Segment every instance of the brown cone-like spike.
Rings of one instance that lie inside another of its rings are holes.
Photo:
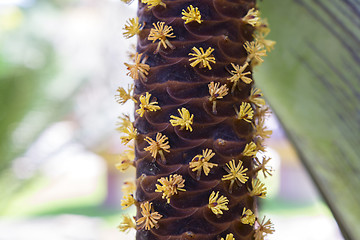
[[[254,152],[261,148],[256,139],[254,126],[257,117],[265,115],[249,98],[254,82],[251,73],[255,60],[249,58],[244,43],[253,41],[254,25],[243,19],[251,9],[255,7],[255,0],[199,0],[192,2],[181,0],[174,0],[149,8],[147,4],[139,3],[138,20],[144,27],[138,34],[137,52],[145,57],[142,63],[151,66],[146,77],[135,78],[134,100],[151,93],[146,105],[141,101],[143,117],[136,112],[134,126],[137,131],[135,142],[135,159],[137,186],[135,198],[138,203],[137,216],[138,223],[136,240],[163,240],[180,239],[217,240],[231,233],[236,240],[254,238],[254,216],[244,216],[245,209],[250,209],[255,214],[256,208],[254,197],[250,196],[251,181],[256,175],[253,162]],[[185,22],[182,13],[191,5],[201,13],[201,19]],[[179,117],[184,108],[194,117],[187,126],[169,122]],[[242,166],[243,178],[224,178],[232,172],[227,166],[234,159],[234,168]],[[229,80],[234,74],[234,66],[245,66],[243,72],[246,78],[235,83]],[[224,206],[218,215],[212,208],[218,203],[209,204],[210,195],[215,196],[223,199]],[[151,29],[162,28],[169,26],[168,37],[156,39]],[[207,55],[209,62],[196,62],[196,52]],[[198,164],[203,160],[207,165],[197,170],[190,162]],[[206,149],[211,150],[215,155],[207,157],[202,155]],[[180,190],[177,185],[173,186],[176,176],[183,186]],[[161,107],[151,110],[147,108],[149,103]],[[164,138],[157,144],[157,133],[161,133]],[[216,91],[209,92],[210,87],[220,88]],[[255,150],[251,146],[258,146]]]

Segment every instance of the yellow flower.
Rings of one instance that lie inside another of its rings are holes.
[[[125,30],[125,32],[123,34],[125,38],[130,38],[138,34],[139,34],[140,30],[142,26],[143,25],[139,24],[139,19],[137,16],[136,18],[132,18],[127,21],[123,30]]]
[[[232,89],[231,92],[233,93],[237,85],[239,88],[239,80],[241,79],[244,83],[249,84],[252,82],[252,79],[245,76],[251,74],[251,72],[250,71],[243,73],[246,68],[248,67],[248,63],[247,62],[242,66],[236,65],[232,63],[231,64],[234,69],[235,70],[231,70],[230,73],[233,76],[229,78],[226,79],[229,81],[233,83]]]
[[[175,174],[174,175],[170,175],[169,178],[165,177],[158,179],[158,182],[162,185],[156,184],[157,190],[156,188],[155,192],[161,192],[163,193],[162,198],[164,199],[166,198],[167,199],[167,203],[170,203],[170,197],[178,193],[178,191],[187,191],[184,189],[185,185],[184,183],[185,181],[181,175]]]
[[[127,74],[135,80],[138,80],[140,75],[141,79],[146,79],[146,75],[148,75],[148,71],[150,70],[150,66],[146,64],[145,63],[147,59],[147,57],[144,57],[143,60],[141,60],[142,54],[135,53],[135,60],[134,58],[135,63],[134,64],[130,64],[124,63],[127,67],[127,71],[128,69],[129,71]]]
[[[117,89],[118,95],[115,95],[116,101],[120,104],[124,104],[129,100],[131,99],[132,100],[136,103],[137,103],[136,99],[134,99],[131,92],[133,91],[134,87],[134,85],[132,84],[128,86],[128,90],[126,93],[126,90],[122,87],[120,87]]]
[[[162,133],[157,133],[155,140],[155,141],[149,137],[145,137],[147,138],[143,139],[151,145],[143,149],[146,151],[149,151],[154,159],[156,159],[157,155],[157,153],[159,153],[161,157],[163,162],[165,163],[165,157],[163,151],[167,152],[171,152],[169,150],[170,148],[167,136],[160,134]]]
[[[157,24],[153,23],[154,28],[151,28],[148,38],[148,40],[152,41],[153,43],[158,40],[159,41],[156,49],[154,53],[155,54],[159,52],[161,44],[162,44],[165,49],[168,47],[172,48],[173,49],[175,48],[170,42],[167,38],[174,38],[176,37],[172,31],[173,31],[173,28],[171,26],[165,25],[165,22],[159,22],[155,23]]]
[[[258,120],[257,124],[255,126],[255,135],[256,135],[264,139],[267,138],[269,138],[272,133],[272,130],[267,130],[267,128],[268,127],[264,126],[265,122],[265,118],[264,117],[260,117]]]
[[[265,198],[267,193],[267,188],[266,188],[264,183],[261,183],[261,181],[257,179],[252,179],[252,190],[248,190],[250,191],[250,197],[257,196],[261,198]]]
[[[270,32],[270,28],[268,27],[269,25],[266,19],[260,19],[260,21],[258,23],[255,27],[257,32],[264,34],[264,36],[268,35]]]
[[[207,177],[210,171],[210,168],[213,168],[214,166],[218,166],[218,164],[210,163],[209,160],[216,154],[211,152],[213,151],[210,149],[206,149],[202,151],[202,155],[196,155],[189,164],[189,167],[192,168],[192,171],[197,171],[197,180],[199,180],[201,175],[201,174],[202,169]]]
[[[125,181],[123,184],[121,189],[124,194],[125,195],[134,193],[136,189],[136,187],[134,183],[135,182],[129,181]]]
[[[253,103],[259,107],[263,106],[264,104],[265,106],[265,100],[262,98],[261,98],[263,95],[260,89],[254,88],[252,88],[251,91],[249,99],[249,101]]]
[[[137,113],[141,116],[139,117],[143,117],[144,113],[147,111],[156,111],[161,109],[158,105],[157,107],[158,102],[150,102],[151,93],[150,95],[147,91],[144,97],[144,95],[141,95],[139,99],[140,101],[140,108],[136,110],[136,114]]]
[[[187,11],[186,12],[183,8],[182,13],[182,15],[185,15],[181,18],[184,20],[185,20],[185,24],[190,23],[188,22],[197,21],[200,25],[201,21],[202,23],[201,16],[200,12],[197,7],[194,8],[191,4],[187,9]]]
[[[131,125],[126,127],[120,128],[118,128],[120,132],[125,134],[125,136],[121,136],[120,138],[122,143],[126,145],[127,144],[131,141],[131,140],[136,139],[137,135],[137,129],[134,128],[132,124]]]
[[[238,120],[243,120],[250,123],[253,118],[254,112],[250,104],[246,102],[242,102],[242,104],[241,104],[238,112],[236,108],[236,116]]]
[[[230,233],[226,235],[226,239],[225,240],[231,240],[235,240],[235,239],[232,233]],[[221,240],[224,240],[224,239],[225,238],[221,238]]]
[[[227,206],[227,205],[229,201],[226,196],[220,196],[218,200],[219,191],[215,194],[214,190],[209,197],[209,202],[208,206],[214,214],[218,215],[219,214],[223,214],[223,211],[221,210],[229,210]]]
[[[266,158],[264,155],[262,162],[257,158],[254,158],[255,162],[254,163],[255,169],[254,169],[256,172],[261,171],[263,172],[263,175],[266,179],[267,175],[267,174],[271,176],[273,171],[272,167],[268,167],[267,164],[271,159],[270,157]]]
[[[166,7],[166,4],[164,3],[160,0],[141,0],[142,3],[147,4],[148,4],[148,8],[150,9],[156,6],[160,5],[164,7]]]
[[[242,19],[243,21],[252,26],[256,26],[259,22],[260,18],[259,17],[259,11],[254,9],[255,8],[251,8],[248,12]]]
[[[132,228],[136,229],[136,226],[131,217],[127,216],[128,215],[123,215],[122,218],[123,218],[122,221],[118,227],[119,230],[123,232],[129,231]]]
[[[216,63],[215,59],[211,53],[215,50],[214,49],[210,47],[204,52],[203,48],[201,46],[198,50],[195,46],[191,49],[196,53],[189,53],[190,56],[194,56],[194,57],[189,59],[190,62],[193,61],[190,65],[193,67],[200,63],[200,68],[204,68],[208,67],[209,70],[211,70],[210,62],[215,64]]]
[[[136,203],[136,201],[133,196],[133,194],[127,194],[129,195],[125,195],[123,200],[121,200],[121,203],[122,209],[125,209],[131,206]]]
[[[121,161],[115,165],[116,168],[122,172],[123,172],[129,168],[130,166],[134,166],[133,161],[135,157],[134,151],[133,149],[129,149],[129,150],[124,151],[119,157]]]
[[[275,41],[265,39],[265,37],[264,33],[256,33],[254,36],[255,40],[261,45],[269,52],[272,50],[273,50],[274,46],[276,43]]]
[[[242,153],[243,157],[244,156],[254,157],[256,154],[257,153],[256,148],[256,144],[253,142],[251,142],[247,144],[246,145]]]
[[[240,219],[240,221],[244,224],[249,224],[251,226],[253,225],[256,219],[256,218],[252,211],[249,209],[245,210],[247,209],[244,207],[242,215]]]
[[[178,110],[180,117],[175,116],[171,115],[170,118],[170,122],[172,126],[180,126],[180,130],[182,130],[184,129],[192,131],[191,123],[192,125],[193,123],[193,119],[194,115],[192,113],[190,116],[190,112],[185,108],[181,108],[181,111],[179,108]]]
[[[119,116],[118,118],[120,121],[115,124],[118,125],[117,131],[122,132],[122,129],[125,128],[126,128],[132,125],[132,121],[131,123],[130,118],[128,115],[123,114],[123,116]]]
[[[260,224],[258,220],[257,222],[259,223],[259,227],[255,229],[255,235],[254,233],[255,240],[264,240],[264,237],[268,234],[273,234],[275,231],[273,227],[273,225],[270,219],[268,219],[265,223],[265,216]]]
[[[162,215],[157,212],[154,212],[153,208],[152,207],[152,203],[150,203],[147,201],[140,205],[142,217],[137,220],[136,223],[139,228],[140,229],[145,228],[145,230],[149,230],[152,228],[158,228],[158,220],[162,218]]]
[[[241,183],[245,184],[244,183],[248,180],[248,176],[246,176],[245,172],[249,169],[245,168],[245,170],[242,165],[243,162],[240,159],[237,166],[235,165],[235,161],[234,159],[232,160],[226,164],[226,167],[224,167],[225,171],[229,173],[228,174],[223,176],[224,177],[220,180],[225,181],[230,180],[229,191],[231,194],[232,192],[232,188],[234,183],[236,182],[238,186],[241,186]]]
[[[262,63],[264,60],[260,57],[267,56],[266,51],[267,50],[263,49],[263,45],[256,41],[249,42],[247,41],[244,45],[244,47],[248,54],[247,61],[255,60],[254,64]]]
[[[209,96],[209,101],[213,103],[213,105],[212,110],[215,115],[216,113],[216,101],[217,99],[221,99],[228,94],[228,89],[225,84],[220,87],[220,83],[216,83],[212,82],[209,85],[208,83],[210,98]]]

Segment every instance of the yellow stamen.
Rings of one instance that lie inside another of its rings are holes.
[[[251,197],[256,196],[260,197],[261,198],[265,198],[267,193],[267,188],[266,188],[264,183],[261,183],[261,181],[257,179],[252,179],[252,190],[249,190],[250,194]]]
[[[133,91],[134,87],[134,85],[132,84],[128,86],[128,90],[126,93],[126,90],[122,87],[120,87],[117,89],[118,95],[115,95],[116,101],[120,104],[124,104],[129,100],[131,99],[132,100],[136,103],[137,103],[137,100],[133,97],[131,92]]]
[[[185,24],[189,23],[190,22],[195,21],[199,23],[199,24],[203,22],[201,19],[201,15],[200,12],[197,7],[194,8],[191,4],[187,9],[187,11],[186,12],[183,8],[182,13],[183,16],[182,19],[185,20]]]
[[[236,116],[238,120],[243,120],[250,123],[253,118],[254,112],[250,104],[246,102],[242,102],[242,104],[241,104],[238,112],[236,108],[235,110],[236,112]]]
[[[142,217],[137,220],[136,223],[139,229],[151,230],[153,227],[158,228],[158,220],[162,218],[162,215],[157,212],[154,212],[153,208],[152,207],[152,203],[150,203],[147,201],[140,205]]]
[[[157,133],[155,140],[155,141],[149,137],[145,137],[147,138],[143,139],[151,145],[143,149],[146,151],[149,151],[154,159],[156,159],[157,155],[157,153],[159,153],[162,159],[163,163],[167,162],[162,151],[169,152],[170,146],[168,141],[168,137],[159,133]]]
[[[123,218],[122,221],[118,227],[118,229],[122,232],[127,232],[131,229],[133,228],[134,230],[136,227],[136,226],[132,219],[132,218],[127,215],[123,215],[122,218]]]
[[[185,108],[181,108],[181,111],[179,108],[178,111],[181,117],[179,117],[172,115],[170,117],[170,122],[172,126],[180,126],[180,130],[182,130],[185,128],[186,130],[190,130],[190,132],[193,130],[191,126],[192,123],[193,125],[193,119],[194,115],[192,113],[190,116],[190,112]]]
[[[147,91],[144,97],[144,95],[141,95],[139,99],[140,101],[140,108],[136,110],[136,114],[137,113],[141,116],[139,117],[143,117],[143,116],[146,111],[150,112],[159,110],[161,109],[158,105],[157,107],[158,102],[150,102],[151,93],[150,95]]]
[[[249,209],[244,208],[243,211],[242,215],[240,219],[240,221],[244,224],[248,224],[252,227],[255,222],[256,218],[252,211]]]
[[[259,11],[254,9],[255,8],[251,8],[248,12],[242,19],[243,21],[252,26],[256,26],[259,22],[260,18],[259,17]]]
[[[203,170],[205,175],[208,176],[210,169],[216,166],[218,166],[218,164],[210,163],[209,160],[216,154],[211,152],[213,151],[210,149],[206,149],[202,151],[202,155],[196,155],[189,164],[189,166],[192,170],[193,171],[197,171],[197,177],[196,175],[197,180],[200,180],[200,178],[202,170]]]
[[[143,60],[141,60],[142,54],[135,53],[135,62],[134,64],[130,64],[124,63],[129,71],[127,74],[135,80],[137,80],[140,78],[146,80],[146,76],[148,75],[148,71],[150,70],[150,66],[146,64],[145,63],[147,59],[147,57],[144,57]]]
[[[256,144],[253,142],[251,142],[247,144],[246,145],[242,153],[243,157],[244,156],[254,157],[257,153],[256,148]]]
[[[140,30],[142,26],[143,25],[139,24],[139,19],[137,16],[136,18],[132,18],[127,21],[123,30],[125,30],[125,32],[123,34],[125,38],[130,38],[138,34],[139,34]]]
[[[158,179],[158,182],[162,185],[156,184],[157,190],[156,188],[155,192],[161,192],[163,193],[162,198],[164,199],[166,198],[167,199],[167,203],[170,203],[170,199],[172,195],[178,194],[178,191],[187,191],[184,189],[185,185],[184,183],[185,181],[181,175],[175,174],[174,175],[170,175],[169,178],[165,177]]]
[[[204,52],[203,48],[201,46],[198,50],[195,46],[191,49],[196,53],[189,53],[190,56],[194,56],[194,57],[189,59],[190,62],[193,61],[190,65],[193,67],[200,63],[200,68],[206,68],[206,67],[210,70],[212,69],[210,65],[210,62],[215,64],[216,63],[215,59],[211,53],[215,50],[214,49],[210,47]]]
[[[245,76],[251,74],[251,72],[250,71],[243,73],[246,68],[248,67],[248,63],[247,62],[242,66],[236,65],[232,63],[231,64],[234,69],[235,70],[231,70],[230,73],[233,76],[229,78],[226,79],[229,81],[233,83],[232,89],[231,92],[233,93],[237,85],[239,88],[239,80],[241,79],[244,83],[249,84],[252,82],[252,79]]]
[[[230,180],[229,191],[231,194],[232,192],[233,184],[236,182],[238,186],[241,186],[241,182],[243,185],[248,179],[249,177],[244,173],[249,169],[245,168],[245,170],[242,165],[243,162],[240,159],[237,166],[235,165],[235,161],[234,159],[229,162],[228,162],[224,168],[228,173],[226,176],[225,174],[221,180],[224,181]]]
[[[215,194],[214,190],[209,197],[209,202],[208,206],[214,214],[219,215],[219,214],[223,214],[223,211],[221,210],[229,210],[227,206],[227,205],[229,201],[226,196],[217,196],[219,195],[219,191]]]
[[[225,84],[220,87],[220,83],[216,83],[212,82],[208,85],[209,89],[209,95],[210,93],[209,101],[213,103],[213,106],[212,110],[215,115],[217,113],[216,108],[216,101],[217,99],[221,99],[228,94],[228,89]]]
[[[155,54],[159,52],[161,44],[166,49],[167,47],[171,47],[169,48],[173,49],[175,48],[170,42],[167,38],[174,38],[176,37],[172,31],[173,31],[173,28],[171,26],[165,25],[165,22],[158,22],[156,23],[157,24],[153,23],[154,28],[151,28],[148,38],[148,40],[152,41],[154,43],[155,41],[159,41],[156,49],[154,53]]]

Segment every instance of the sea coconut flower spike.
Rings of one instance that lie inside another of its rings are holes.
[[[167,38],[174,38],[176,37],[172,31],[173,31],[173,28],[171,26],[165,25],[165,22],[158,22],[156,23],[157,24],[153,23],[154,28],[151,28],[150,33],[148,37],[148,40],[152,41],[154,43],[155,41],[159,41],[156,49],[154,53],[155,54],[159,52],[161,45],[166,49],[167,47],[171,47],[169,48],[173,49],[175,48],[170,42]]]

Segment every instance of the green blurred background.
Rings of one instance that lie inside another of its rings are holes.
[[[122,29],[127,19],[136,15],[136,3],[127,5],[115,0],[0,0],[0,190],[0,239],[133,239],[134,231],[125,236],[116,229],[124,212],[120,207],[122,182],[131,180],[135,172],[119,173],[114,166],[118,156],[125,148],[120,142],[116,129],[117,116],[134,111],[130,102],[122,106],[115,103],[114,97],[117,86],[125,86],[132,81],[125,74],[124,62],[128,61],[129,52],[136,39],[125,40],[122,35]],[[353,172],[338,166],[342,175],[332,174],[330,179],[351,181],[353,191],[359,190],[359,166],[353,146],[359,143],[359,100],[359,67],[353,57],[360,56],[357,44],[360,6],[356,1],[343,1],[354,3],[355,9],[345,8],[342,2],[333,0],[330,6],[340,5],[339,10],[351,12],[350,30],[342,36],[351,33],[348,44],[357,48],[347,52],[348,46],[334,37],[335,27],[332,32],[318,19],[333,9],[321,14],[313,6],[320,6],[324,1],[268,1],[260,2],[263,17],[267,17],[273,30],[269,37],[277,42],[276,48],[256,72],[256,80],[283,126],[274,115],[269,119],[268,126],[274,133],[268,144],[274,172],[273,177],[265,179],[269,192],[269,198],[261,201],[260,216],[267,215],[274,221],[276,232],[267,239],[288,240],[342,240],[341,233],[327,204],[335,201],[341,210],[343,198],[331,195],[337,188],[332,189],[328,174],[321,166],[336,167],[336,163],[322,164],[317,154],[333,154],[327,150],[334,144],[349,157]],[[332,77],[344,73],[351,83],[331,81]],[[347,217],[355,225],[359,223],[358,208],[352,208],[355,215]],[[357,234],[345,228],[349,239]],[[349,200],[345,207],[356,202],[357,196],[354,201]],[[317,170],[311,170],[313,160]],[[338,184],[347,189],[351,188],[345,184]],[[301,163],[297,153],[301,156],[305,165]],[[326,202],[320,195],[318,189],[325,197]],[[335,61],[329,64],[324,59]],[[348,68],[338,71],[344,65]]]

